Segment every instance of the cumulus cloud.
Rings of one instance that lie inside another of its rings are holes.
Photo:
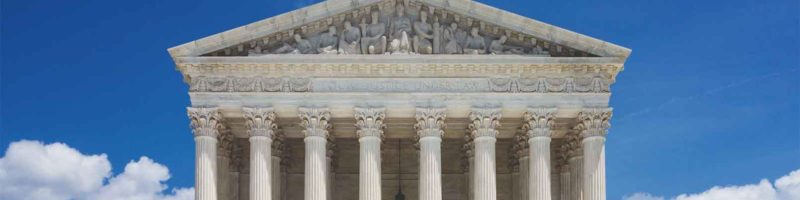
[[[111,175],[111,165],[105,154],[95,155],[86,155],[62,143],[44,144],[38,141],[28,141],[25,140],[11,143],[4,156],[0,158],[0,199],[29,199],[33,200],[44,199],[79,199],[92,200],[96,199],[127,200],[187,200],[194,199],[194,188],[177,188],[165,193],[168,187],[163,182],[170,178],[168,168],[146,157],[142,157],[135,161],[128,162],[122,173],[115,176]]]
[[[800,169],[792,172],[778,179],[773,183],[765,179],[756,184],[739,185],[729,186],[715,186],[710,189],[700,193],[692,194],[682,194],[670,199],[675,200],[728,200],[732,199],[743,200],[796,200],[800,199]],[[665,198],[646,193],[634,193],[636,194],[624,196],[622,200],[664,200]]]

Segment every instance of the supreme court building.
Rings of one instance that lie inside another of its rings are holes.
[[[389,200],[605,200],[605,144],[611,114],[609,89],[630,53],[629,49],[469,0],[329,0],[170,48],[169,52],[189,88],[191,106],[187,108],[196,147],[196,200]]]

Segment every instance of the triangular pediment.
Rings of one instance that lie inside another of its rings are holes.
[[[625,59],[630,53],[629,49],[479,3],[467,0],[329,0],[184,44],[168,49],[172,57],[225,56],[257,56],[273,54],[391,54],[395,53],[410,54],[517,54],[550,57],[615,57]]]

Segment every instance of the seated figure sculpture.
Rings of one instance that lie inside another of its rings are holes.
[[[474,26],[471,30],[471,34],[468,38],[466,44],[464,48],[464,53],[467,54],[484,54],[486,51],[486,44],[484,39],[479,33],[478,29]]]
[[[416,35],[413,37],[413,41],[414,51],[421,54],[433,54],[433,46],[430,40],[434,39],[434,33],[431,24],[427,23],[427,12],[423,11],[420,11],[420,21],[415,22],[413,27]]]
[[[444,44],[443,51],[444,54],[461,54],[463,51],[456,36],[457,32],[459,31],[457,23],[453,22],[443,31]]]
[[[316,51],[322,54],[336,54],[338,53],[337,44],[338,40],[338,36],[336,34],[336,27],[334,26],[330,26],[328,32],[326,33],[322,33],[319,38],[319,46]]]
[[[360,29],[351,25],[350,21],[344,21],[344,30],[340,37],[339,46],[339,50],[338,50],[340,54],[360,54],[361,52],[360,46],[359,42],[361,38],[361,33]]]
[[[362,54],[383,54],[386,50],[386,43],[387,39],[385,35],[386,31],[386,27],[385,24],[379,22],[379,12],[372,12],[371,17],[371,24],[365,24],[363,20],[361,25],[362,27],[361,50]]]
[[[316,49],[312,47],[311,43],[307,40],[302,38],[300,34],[294,34],[293,36],[296,43],[295,50],[290,53],[294,54],[298,53],[303,54],[312,54],[317,53]]]
[[[405,8],[403,4],[398,3],[395,9],[395,14],[390,25],[391,36],[390,51],[392,53],[411,53],[411,46],[408,35],[412,30],[410,19],[405,16]]]

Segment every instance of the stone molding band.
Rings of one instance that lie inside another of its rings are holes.
[[[478,78],[362,78],[348,79],[326,78],[288,77],[211,77],[201,76],[192,78],[190,82],[190,92],[444,92],[451,93],[458,92],[462,93],[477,92],[522,93],[609,93],[610,84],[605,77],[597,75],[587,75],[584,76],[546,77],[542,76],[526,78],[506,77]]]

